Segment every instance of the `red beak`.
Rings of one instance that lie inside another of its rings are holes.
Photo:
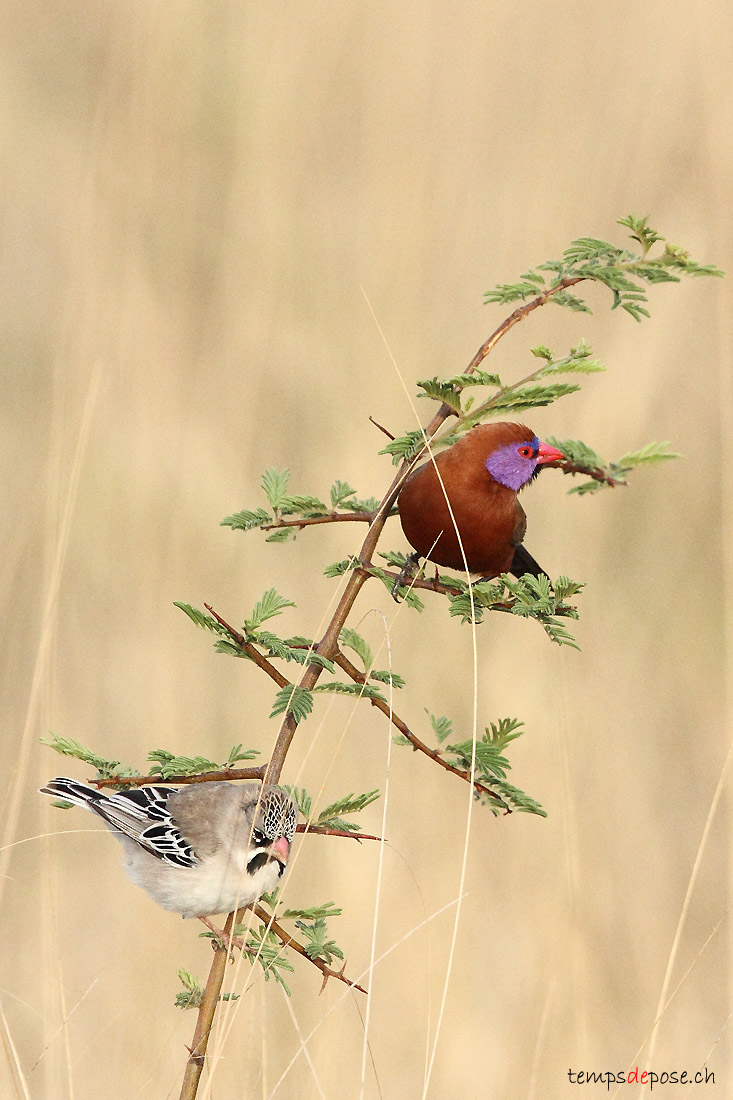
[[[543,465],[565,460],[565,457],[561,451],[544,442],[540,442],[537,460],[537,465]]]

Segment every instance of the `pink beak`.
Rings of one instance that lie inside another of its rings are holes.
[[[285,836],[281,836],[270,848],[270,854],[285,866],[288,862],[290,849],[290,844]]]
[[[565,460],[563,453],[557,449],[544,442],[540,442],[537,460],[537,465],[543,465]]]

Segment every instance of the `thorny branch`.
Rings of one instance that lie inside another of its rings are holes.
[[[296,828],[296,832],[303,833],[346,838],[350,838],[359,842],[366,840],[382,841],[384,839],[376,835],[363,833],[364,832],[342,829],[333,829],[326,826],[313,825],[309,823],[299,823]]]
[[[279,519],[274,522],[262,525],[259,529],[264,531],[292,527],[301,529],[307,526],[340,522],[373,522],[377,514],[376,512],[330,512],[324,515],[312,517],[303,517],[295,519]]]
[[[364,568],[353,570],[338,605],[322,639],[314,649],[321,656],[333,661],[337,652],[340,633],[362,587],[369,575],[367,568],[371,565],[372,557],[387,518],[408,473],[419,462],[439,428],[455,412],[449,405],[442,403],[424,430],[425,443],[421,451],[410,461],[403,461],[374,516],[357,559]],[[580,281],[581,277],[566,277],[550,290],[546,291],[515,309],[480,347],[464,373],[473,373],[502,337],[535,309],[547,303],[555,294]],[[267,781],[275,784],[278,780],[298,723],[292,714],[287,713],[283,722],[268,766]],[[307,666],[299,686],[312,691],[323,670],[322,666],[311,662]]]
[[[369,569],[379,538],[405,479],[412,468],[421,460],[431,441],[442,425],[455,412],[443,402],[424,430],[425,445],[412,461],[403,461],[377,510],[371,517],[367,534],[358,556],[361,567],[352,572],[329,624],[314,652],[332,661],[339,654],[339,636],[363,585],[370,576]],[[200,1008],[191,1054],[179,1100],[195,1100],[209,1033],[225,972],[226,951],[216,951]],[[557,285],[518,307],[507,317],[480,347],[464,372],[473,373],[505,334],[536,309],[550,301],[555,294],[581,281],[583,277],[564,277]],[[266,782],[277,783],[299,722],[292,713],[286,713],[276,740],[265,774]],[[299,687],[311,691],[324,671],[321,665],[311,661],[306,665]],[[289,682],[251,645],[250,657],[282,687]],[[426,745],[424,750],[448,771],[457,771],[453,767],[434,755]],[[231,913],[224,930],[231,931]]]
[[[499,803],[509,813],[513,812],[496,791],[471,777],[470,772],[460,768],[446,761],[438,749],[430,747],[419,738],[382,698],[369,697],[369,702],[387,716],[396,729],[409,741],[415,751],[418,751],[429,757],[444,769],[451,772],[467,782],[471,783],[477,791],[488,795]],[[344,654],[339,653],[334,662],[357,684],[366,684],[367,678]]]
[[[615,477],[600,468],[587,468],[572,462],[568,459],[564,459],[546,463],[546,468],[560,468],[564,473],[582,475],[603,483],[613,488],[620,485],[624,486],[628,484],[625,479]]]
[[[199,1010],[195,1029],[183,1078],[180,1100],[193,1100],[196,1095],[203,1067],[216,1008],[224,979],[229,952],[223,941],[214,945],[214,956]],[[228,914],[224,928],[224,934],[228,939],[236,919],[243,910]]]
[[[137,787],[145,785],[181,785],[217,781],[227,781],[244,779],[253,780],[262,780],[266,770],[266,765],[261,765],[257,767],[243,768],[224,768],[219,770],[193,774],[175,775],[163,777],[159,774],[152,774],[145,776],[124,776],[116,775],[110,778],[91,778],[88,782],[99,789],[106,787]]]
[[[291,685],[291,681],[284,677],[276,667],[251,643],[246,640],[244,636],[232,627],[208,604],[204,603],[205,607],[220,625],[224,627],[243,652],[282,688]]]
[[[323,976],[321,992],[325,989],[328,980],[333,977],[366,994],[367,990],[357,983],[345,977],[345,961],[340,971],[333,970],[321,959],[311,957],[303,946],[296,940],[277,922],[275,918],[257,903],[253,903],[252,909],[256,916],[265,923],[266,927],[276,935],[284,947],[290,947],[320,970]]]
[[[281,926],[274,916],[257,903],[253,903],[250,907],[252,911],[263,923],[268,931],[272,931],[280,941],[283,947],[291,948],[321,971],[323,980],[320,992],[324,990],[329,978],[333,977],[362,992],[368,993],[363,987],[345,977],[345,962],[340,971],[333,970],[321,959],[309,955],[307,949]],[[218,930],[207,917],[199,917],[212,934],[212,944],[215,949],[224,948],[234,948],[252,956],[257,956],[259,948],[248,945],[243,937]]]

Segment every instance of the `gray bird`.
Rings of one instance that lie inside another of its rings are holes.
[[[200,917],[229,912],[246,905],[275,888],[286,867],[297,822],[297,806],[289,794],[277,787],[255,783],[205,782],[178,788],[147,786],[108,794],[68,778],[55,778],[39,791],[89,809],[98,814],[124,846],[127,875],[163,908],[180,913],[185,917]]]

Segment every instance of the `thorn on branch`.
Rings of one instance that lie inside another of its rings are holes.
[[[229,634],[232,639],[241,647],[245,647],[246,640],[242,634],[237,631],[216,612],[211,605],[204,603],[204,607]]]
[[[373,424],[391,440],[394,441],[395,437],[394,435],[381,425],[370,415],[368,419]]]
[[[348,979],[345,975],[345,961],[340,971],[333,970],[321,959],[311,957],[304,946],[296,940],[279,924],[276,919],[256,902],[251,907],[256,916],[264,923],[269,930],[273,932],[285,947],[290,947],[321,971],[324,976],[321,993],[329,977],[334,977],[351,987],[368,995],[368,991],[359,984]]]
[[[323,980],[319,992],[319,996],[322,994],[330,977],[335,977],[357,988],[361,989],[361,987],[348,981],[345,977],[345,972],[346,962],[345,959],[339,972],[327,969],[324,972]]]

